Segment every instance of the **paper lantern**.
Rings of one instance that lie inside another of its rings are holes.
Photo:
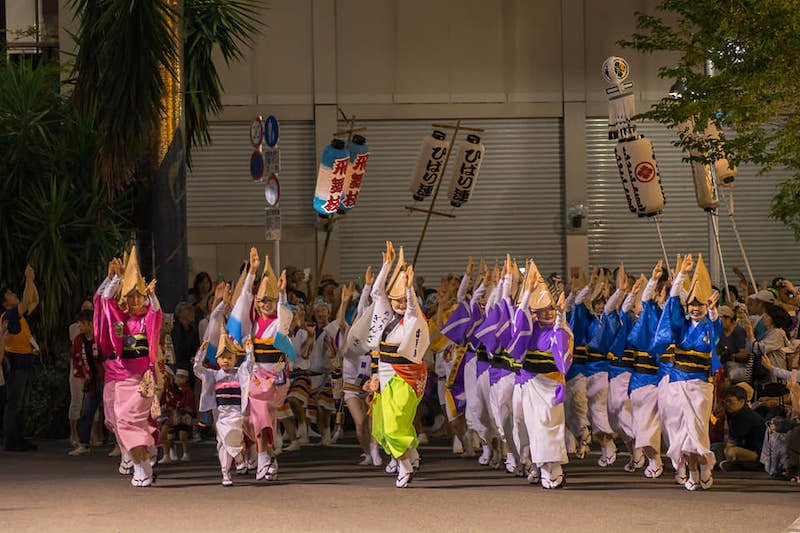
[[[730,165],[729,159],[723,157],[715,160],[714,167],[718,186],[732,186],[738,173],[736,169]],[[720,135],[719,131],[714,123],[709,121],[705,134],[714,139],[719,139]]]
[[[448,198],[452,207],[460,207],[468,202],[478,177],[479,172],[485,150],[484,146],[480,142],[480,137],[473,134],[467,135],[466,141],[460,148],[450,182]]]
[[[337,213],[340,205],[341,196],[344,189],[350,157],[343,141],[339,139],[333,139],[330,144],[324,149],[319,167],[313,204],[315,210],[322,216],[326,217]]]
[[[720,203],[710,165],[697,161],[691,161],[691,165],[697,202],[698,206],[705,210],[716,209]],[[679,130],[683,136],[691,136],[696,139],[719,140],[719,132],[715,125],[709,121],[705,130],[701,133],[693,132],[694,121],[690,119],[679,124]],[[736,168],[731,167],[727,158],[718,159],[713,163],[718,185],[732,185],[737,174]],[[690,149],[688,154],[692,157],[703,157],[702,153],[695,149]]]
[[[634,203],[633,196],[634,195],[630,177],[625,163],[624,154],[621,144],[617,144],[615,148],[615,156],[621,180],[625,194],[629,210],[632,213],[637,213],[637,208]]]
[[[363,136],[356,134],[352,137],[349,149],[349,161],[345,183],[339,208],[339,213],[345,213],[354,207],[358,198],[361,188],[368,158],[369,158],[369,149]]]
[[[421,201],[428,197],[432,194],[437,183],[441,176],[448,149],[445,132],[434,130],[431,136],[426,138],[422,145],[415,170],[411,180],[410,190],[415,201]]]
[[[626,189],[626,194],[629,198],[629,203],[635,207],[635,212],[640,216],[653,216],[661,213],[665,204],[661,179],[651,141],[641,136],[639,138],[619,141],[616,148],[619,168],[624,187],[628,185],[631,189]]]

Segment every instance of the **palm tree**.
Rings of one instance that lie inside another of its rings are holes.
[[[184,296],[186,280],[186,230],[185,169],[192,148],[209,143],[208,116],[221,110],[221,82],[212,59],[212,51],[217,45],[226,62],[241,60],[244,46],[251,46],[257,31],[255,22],[263,6],[261,0],[71,0],[71,6],[79,23],[75,38],[78,48],[73,69],[74,87],[72,99],[77,109],[94,117],[94,126],[100,140],[95,169],[113,195],[131,187],[135,189],[134,212],[144,274],[160,278],[159,295],[168,309]]]

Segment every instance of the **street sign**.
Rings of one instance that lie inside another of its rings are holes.
[[[262,117],[259,116],[251,122],[250,131],[250,141],[252,146],[257,149],[261,146],[264,136],[264,125]]]
[[[267,147],[264,152],[265,164],[265,174],[269,175],[272,174],[279,174],[281,169],[280,147]]]
[[[273,148],[278,144],[279,136],[279,123],[275,116],[271,115],[267,117],[267,118],[263,126],[264,141],[268,147]]]
[[[279,241],[281,238],[281,217],[280,208],[276,207],[269,207],[265,209],[265,234],[266,240],[275,241]]]
[[[259,150],[255,150],[251,155],[250,162],[250,174],[253,181],[259,181],[263,179],[265,168],[265,163],[264,156]]]
[[[265,198],[269,207],[275,207],[278,205],[280,198],[280,186],[278,176],[274,174],[270,174],[266,180],[265,191]]]

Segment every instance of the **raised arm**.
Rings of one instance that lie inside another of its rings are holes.
[[[288,336],[293,317],[293,312],[288,303],[286,292],[286,271],[282,269],[279,281],[279,294],[277,310],[278,324],[278,332],[286,336]]]
[[[33,269],[30,265],[27,265],[25,271],[25,277],[26,281],[22,298],[19,305],[19,309],[20,315],[26,315],[31,313],[35,310],[39,303],[39,296],[37,288],[35,284],[35,273]]]
[[[251,335],[253,329],[251,316],[251,312],[254,297],[253,292],[253,286],[256,273],[260,265],[260,260],[257,249],[253,247],[250,251],[250,266],[247,274],[244,279],[241,290],[235,302],[226,326],[228,332],[234,340],[241,344],[246,336]]]

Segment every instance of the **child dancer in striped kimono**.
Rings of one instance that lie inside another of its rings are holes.
[[[213,388],[216,407],[215,426],[217,438],[217,448],[222,476],[222,485],[226,487],[232,486],[231,470],[236,458],[242,456],[244,433],[243,435],[244,413],[247,408],[248,389],[253,363],[253,342],[248,338],[245,348],[247,355],[244,362],[236,369],[237,353],[242,350],[223,330],[219,339],[216,352],[216,359],[219,369],[215,370],[204,367],[202,362],[206,355],[209,345],[207,341],[203,342],[194,361],[194,374],[203,381],[204,388],[209,384]]]

